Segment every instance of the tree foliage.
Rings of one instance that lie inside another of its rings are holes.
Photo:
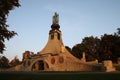
[[[1,57],[0,55],[0,68],[8,68],[9,66],[9,62],[8,58],[7,58],[4,56]]]
[[[87,61],[96,60],[94,59],[98,58],[98,53],[100,42],[100,38],[99,40],[96,36],[95,38],[92,36],[88,37],[85,37],[82,42],[81,44],[78,44],[73,47],[72,50],[74,53],[76,57],[77,55],[79,59],[80,58],[82,57],[82,53],[85,52],[86,53],[86,57]]]
[[[74,46],[73,46],[72,50],[72,54],[78,58],[81,58],[82,57],[82,53],[84,52],[86,53],[86,57],[87,61],[89,61],[97,59],[100,61],[107,60],[113,60],[111,61],[116,62],[118,57],[120,57],[120,28],[118,28],[116,33],[112,34],[106,34],[102,35],[100,39],[96,37],[91,36],[89,37],[85,37],[82,41],[81,43],[77,44]]]
[[[117,32],[115,34],[120,37],[120,28],[117,28]]]
[[[0,0],[0,54],[1,52],[2,54],[5,49],[5,43],[4,45],[5,39],[9,40],[11,38],[18,33],[16,33],[16,32],[8,30],[7,27],[8,27],[7,23],[6,25],[7,17],[10,11],[14,9],[15,7],[19,7],[20,5],[18,0]]]
[[[98,52],[100,43],[100,39],[99,39],[96,37],[91,36],[89,37],[85,37],[82,42],[83,46],[84,44],[85,49],[84,53],[85,51],[86,55],[87,59],[90,60],[94,60],[98,58]]]
[[[82,53],[84,50],[84,46],[81,44],[75,44],[77,45],[73,46],[72,50],[72,54],[76,57],[80,59],[81,57],[82,59]]]
[[[116,40],[114,36],[112,35],[103,34],[105,35],[101,37],[101,42],[100,49],[100,53],[99,51],[100,55],[99,53],[100,59],[104,60],[108,59],[106,60],[112,59],[113,54],[112,49],[113,51],[113,47],[115,44],[115,40]]]
[[[113,34],[107,35],[109,34],[104,34],[101,38],[100,49],[99,54],[100,52],[99,57],[100,55],[100,60],[104,60],[109,59],[113,61],[113,62],[117,62],[117,58],[120,57],[120,30],[118,27],[117,31],[118,30],[113,36]]]
[[[66,49],[71,53],[72,53],[72,51],[70,47],[69,46],[65,46]]]
[[[16,55],[12,61],[11,59],[10,66],[12,67],[20,64],[21,62],[17,57]]]

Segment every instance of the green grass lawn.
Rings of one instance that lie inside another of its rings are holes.
[[[118,71],[120,71],[120,66],[117,66],[116,69]]]
[[[120,80],[120,72],[0,72],[0,80]]]

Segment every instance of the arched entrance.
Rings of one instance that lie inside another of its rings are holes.
[[[44,64],[43,60],[40,60],[39,63],[39,70],[44,70]]]
[[[42,60],[40,60],[36,61],[32,66],[32,69],[30,70],[35,71],[42,71],[46,69],[47,68],[49,68],[48,64]]]

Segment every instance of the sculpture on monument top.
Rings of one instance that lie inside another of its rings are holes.
[[[57,14],[56,11],[53,17],[52,23],[55,24],[59,24],[59,14]]]

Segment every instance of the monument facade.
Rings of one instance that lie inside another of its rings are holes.
[[[29,52],[25,52],[23,55],[23,60],[21,65],[17,66],[16,67],[17,71],[102,71],[104,70],[104,66],[99,64],[98,66],[98,62],[94,61],[96,62],[89,63],[91,62],[86,62],[85,58],[85,54],[84,52],[82,60],[75,57],[66,49],[63,43],[62,38],[62,32],[60,31],[59,18],[59,13],[58,15],[55,11],[54,17],[53,15],[51,29],[49,32],[49,35],[47,44],[46,45],[42,50],[37,53],[39,54],[32,54]]]

